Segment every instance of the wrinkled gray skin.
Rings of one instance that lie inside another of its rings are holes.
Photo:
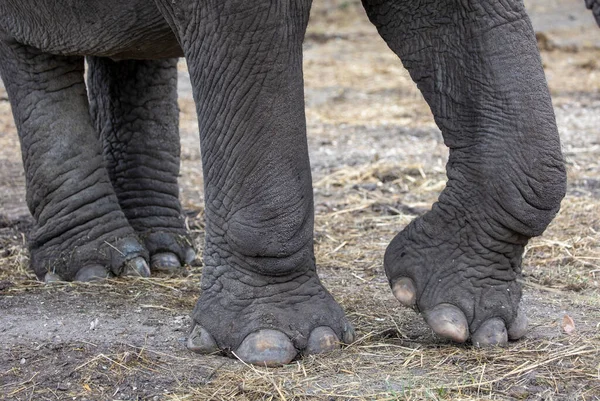
[[[205,181],[206,231],[202,293],[194,311],[188,347],[197,352],[230,351],[247,362],[274,365],[290,362],[298,353],[321,353],[353,340],[353,329],[316,274],[313,247],[313,204],[304,110],[301,48],[311,0],[250,1],[131,0],[43,1],[0,0],[1,29],[0,65],[21,140],[27,183],[27,202],[36,222],[31,238],[31,265],[40,279],[84,280],[120,274],[149,274],[149,269],[176,268],[193,256],[177,199],[178,145],[175,57],[186,56],[197,106]],[[542,233],[558,210],[565,191],[565,172],[553,111],[531,24],[520,1],[434,0],[362,0],[368,15],[392,50],[400,57],[430,106],[450,152],[447,185],[432,210],[416,220],[394,238],[385,254],[385,269],[396,298],[421,312],[434,332],[460,343],[470,339],[477,344],[501,344],[524,335],[527,321],[519,311],[521,258],[527,239]],[[89,63],[87,93],[84,81],[84,55]]]

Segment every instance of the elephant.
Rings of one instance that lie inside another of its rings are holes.
[[[129,274],[148,276],[154,271],[177,269],[195,257],[178,198],[179,144],[175,62],[180,56],[187,60],[198,118],[204,179],[206,233],[200,295],[192,314],[193,322],[187,342],[188,349],[201,353],[223,352],[250,363],[272,366],[284,365],[299,356],[327,352],[355,339],[355,331],[342,309],[318,279],[313,246],[313,196],[307,144],[303,89],[302,47],[312,0],[153,0],[79,0],[47,1],[0,0],[0,73],[7,89],[20,139],[26,179],[27,203],[35,222],[29,241],[31,267],[40,280],[90,280]],[[417,310],[435,333],[452,341],[484,345],[505,344],[524,335],[528,323],[521,307],[521,257],[529,239],[542,233],[558,211],[566,190],[566,174],[552,105],[533,30],[521,0],[361,0],[367,15],[389,47],[400,59],[428,103],[448,149],[447,184],[430,210],[399,232],[385,251],[384,268],[393,293],[401,304]]]

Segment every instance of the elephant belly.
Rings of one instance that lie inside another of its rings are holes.
[[[183,56],[182,50],[175,36],[153,1],[143,0],[58,0],[0,0],[0,33],[4,38],[37,48],[47,53],[65,55],[83,55],[104,56],[116,59],[150,59]]]

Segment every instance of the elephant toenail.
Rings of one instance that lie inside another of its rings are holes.
[[[461,343],[465,342],[469,336],[468,324],[465,315],[460,309],[453,305],[449,304],[439,304],[431,310],[424,312],[424,317],[427,323],[432,329],[438,335],[456,342]]]
[[[126,276],[130,276],[149,277],[151,273],[150,274],[150,269],[145,259],[141,257],[136,257],[128,261],[127,261],[124,269],[122,275]]]
[[[526,334],[528,325],[528,321],[527,317],[523,311],[520,308],[516,317],[510,325],[509,324],[507,335],[508,333],[508,339],[512,340],[516,340],[522,337]]]
[[[493,318],[484,322],[472,336],[471,340],[474,345],[480,347],[499,345],[505,345],[508,341],[508,336],[504,321],[499,318]]]
[[[181,264],[178,257],[174,253],[168,252],[154,254],[151,258],[151,270],[156,271],[162,271],[171,272],[177,270],[181,268]]]
[[[74,278],[75,281],[87,282],[100,280],[105,279],[110,277],[110,274],[104,266],[100,265],[92,265],[90,266],[86,266],[80,269],[76,274]]]
[[[342,340],[344,344],[352,344],[355,340],[356,339],[356,335],[354,327],[349,323],[346,323],[344,327],[343,336]]]
[[[415,305],[416,301],[416,288],[414,282],[409,278],[405,277],[396,281],[393,285],[393,293],[396,299],[405,306],[411,307]]]
[[[307,355],[317,354],[330,352],[334,350],[339,349],[339,340],[337,336],[331,328],[325,326],[321,326],[314,329],[309,336],[307,346],[304,353]]]
[[[191,331],[188,337],[186,345],[189,350],[193,352],[204,354],[208,354],[218,352],[219,348],[214,339],[204,328],[199,325],[195,325]]]
[[[234,354],[244,362],[262,366],[274,367],[285,365],[292,361],[297,354],[297,352],[289,338],[283,333],[279,331],[270,329],[263,329],[248,335],[242,342]]]
[[[60,276],[54,273],[50,272],[49,272],[45,274],[44,280],[45,284],[50,284],[63,281]]]
[[[186,251],[184,260],[185,264],[189,265],[193,264],[192,263],[196,258],[196,253],[192,248],[188,248]]]

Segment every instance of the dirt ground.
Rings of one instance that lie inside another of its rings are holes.
[[[600,32],[581,0],[526,0],[536,30],[553,99],[569,175],[568,193],[559,215],[543,236],[530,241],[524,260],[524,303],[531,322],[527,337],[506,347],[482,350],[450,344],[435,337],[415,312],[401,308],[391,295],[382,268],[383,251],[392,237],[416,216],[426,211],[444,186],[447,152],[430,112],[399,60],[390,52],[369,23],[358,1],[315,0],[305,46],[305,71],[308,130],[316,208],[316,249],[321,277],[357,328],[357,342],[328,356],[309,357],[282,368],[271,369],[255,367],[218,356],[198,356],[187,351],[183,345],[190,320],[189,315],[197,297],[202,266],[198,259],[182,278],[162,276],[149,279],[118,279],[96,284],[40,284],[29,271],[25,235],[32,222],[25,205],[24,180],[17,137],[5,91],[0,86],[0,400],[149,400],[256,399],[475,400],[600,400],[600,81]],[[190,84],[184,64],[180,69],[182,156],[181,196],[198,249],[202,249],[203,199],[199,144]]]

